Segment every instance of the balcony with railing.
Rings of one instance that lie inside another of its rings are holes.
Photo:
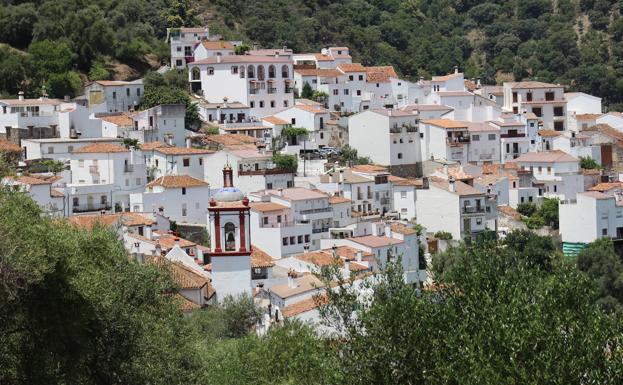
[[[275,87],[271,87],[267,88],[267,93],[270,94],[275,94],[277,92],[277,88]]]
[[[485,207],[483,206],[463,206],[462,209],[462,213],[465,214],[480,214],[485,213]]]
[[[305,210],[301,210],[300,213],[302,215],[313,214],[317,213],[321,213],[332,212],[333,210],[333,208],[331,207],[327,207],[325,208],[309,209]]]
[[[97,165],[92,165],[90,166],[89,167],[89,173],[92,174],[99,174],[99,169]]]
[[[125,164],[124,167],[124,172],[126,173],[130,173],[134,171],[134,165],[132,164]]]
[[[249,91],[249,93],[253,95],[258,94],[260,89],[256,87],[251,87]]]
[[[312,229],[312,233],[314,234],[325,233],[329,231],[329,227],[324,227],[322,228],[318,228]]]

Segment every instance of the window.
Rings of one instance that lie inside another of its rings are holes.
[[[337,95],[335,96],[339,95],[339,90],[338,89],[334,89],[333,91],[333,95]]]
[[[263,65],[259,65],[257,69],[257,76],[258,80],[262,81],[265,80],[265,70]]]
[[[359,75],[358,79],[361,81],[363,81],[363,75]]]
[[[554,187],[554,192],[557,192],[557,185],[552,186]]]
[[[183,65],[183,63],[181,59],[177,59],[179,60],[176,60],[176,66],[177,66],[179,67]]]
[[[297,243],[299,244],[303,243],[303,237],[302,235],[298,235],[297,239]]]
[[[291,118],[291,123],[292,125],[296,125],[296,119],[295,118]]]
[[[182,216],[187,216],[187,206],[184,202],[184,204],[182,204]]]
[[[267,190],[268,189],[272,189],[273,188],[273,184],[270,182],[269,181],[266,185]]]
[[[224,227],[225,241],[225,250],[228,251],[234,251],[235,249],[235,225],[231,222],[227,222]]]
[[[140,97],[141,96],[141,92],[140,88],[137,88],[136,91],[136,95]]]
[[[354,76],[353,75],[349,75],[349,81],[353,81],[354,80]]]
[[[207,67],[207,69],[206,70],[208,75],[214,75],[214,67]]]
[[[264,101],[259,101],[259,108],[264,108]]]
[[[277,223],[281,223],[282,221],[282,217],[281,215],[277,215],[277,219],[276,217]]]
[[[289,69],[287,65],[283,65],[281,69],[282,74],[282,78],[289,78]]]
[[[183,158],[183,167],[189,167],[190,163],[190,158]]]
[[[268,77],[271,78],[271,79],[276,77],[275,69],[274,65],[270,65],[268,68]]]
[[[513,103],[517,103],[518,99],[517,92],[513,92],[512,95],[512,97]]]
[[[398,153],[397,156],[398,159],[402,159],[402,153]]]
[[[608,230],[607,228],[603,228],[602,231],[602,236],[607,236],[608,234]]]
[[[182,187],[181,191],[182,193],[182,195],[186,195],[186,187]]]
[[[255,102],[254,101],[250,101],[250,108],[254,108],[255,106]]]
[[[107,204],[107,195],[101,195],[100,197],[100,201],[101,205],[106,206]]]
[[[472,135],[472,139],[470,140],[475,141],[479,141],[479,135]]]
[[[290,236],[290,239],[289,240],[291,245],[294,245],[296,240],[296,237],[294,236]]]
[[[308,235],[305,235],[305,243],[309,243],[310,241],[310,235],[306,234]]]
[[[275,101],[270,101],[270,107],[273,108],[275,107]]]
[[[563,131],[564,129],[564,122],[562,121],[555,121],[554,124],[554,130],[559,131]]]
[[[200,166],[203,165],[203,158],[199,158],[198,161]]]
[[[255,78],[255,67],[251,65],[250,64],[247,68],[247,77],[250,79]]]
[[[73,199],[73,203],[72,203],[74,207],[80,206],[79,205],[79,199],[78,197],[74,197]]]
[[[184,55],[188,57],[191,56],[193,56],[192,47],[190,46],[185,46],[184,49]]]
[[[265,225],[269,224],[268,223],[269,218],[267,217],[263,217],[263,224]]]
[[[237,66],[232,66],[231,69],[231,74],[238,74],[239,67]]]
[[[200,80],[200,71],[198,67],[193,67],[191,71],[191,78],[193,81],[198,80]]]
[[[407,198],[407,192],[405,191],[401,191],[400,194],[401,198]]]
[[[554,108],[554,116],[559,117],[564,116],[564,112],[563,107],[559,106],[555,107]]]
[[[541,173],[542,171],[542,167],[540,166],[538,166],[538,172]]]
[[[140,186],[142,185],[142,181],[140,177],[139,177],[135,179],[136,186]]]
[[[548,165],[547,170],[548,174],[551,174],[551,167],[549,166]]]
[[[496,135],[494,134],[490,134],[489,133],[488,138],[490,141],[495,140],[496,140]]]
[[[537,117],[542,117],[542,108],[540,107],[534,107],[533,106],[532,111]]]
[[[343,91],[344,95],[349,95],[349,90],[348,89],[344,89]]]
[[[182,47],[180,46],[178,46],[176,50],[178,51],[176,52],[181,52],[182,51]]]
[[[361,96],[361,90],[357,90],[356,92],[357,96]]]
[[[289,101],[285,100],[284,99],[283,104],[284,107],[288,107],[288,102]]]
[[[288,237],[283,237],[282,240],[282,244],[283,246],[287,246],[288,244]]]
[[[112,96],[113,99],[116,99],[116,91],[113,91]]]
[[[321,132],[320,135],[320,139],[324,139],[324,133]]]
[[[528,101],[532,101],[532,93],[530,92],[529,91],[526,95],[526,100]]]
[[[513,107],[513,113],[516,114],[518,113],[518,107]]]
[[[545,100],[548,101],[553,101],[555,99],[555,95],[554,92],[546,92],[545,95]]]

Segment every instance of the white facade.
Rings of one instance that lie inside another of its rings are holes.
[[[139,110],[138,109],[144,93],[144,87],[142,79],[132,81],[115,81],[101,80],[92,82],[85,86],[85,95],[87,99],[90,113],[107,113]]]
[[[524,112],[531,112],[535,114],[543,128],[561,131],[566,130],[567,114],[567,103],[564,92],[564,86],[532,81],[524,81],[526,82],[508,83],[504,83],[504,94],[505,110],[516,114]]]
[[[584,191],[584,178],[580,170],[579,161],[575,158],[559,150],[546,152],[525,154],[515,160],[520,168],[531,172],[537,183],[544,185],[543,193],[545,197],[552,198],[557,198],[562,200],[575,199],[576,193]]]
[[[191,63],[194,59],[194,51],[196,46],[204,39],[209,39],[209,30],[207,27],[203,28],[185,28],[183,27],[178,29],[168,29],[167,31],[171,49],[171,68],[181,69],[186,67],[187,63]]]
[[[610,237],[616,239],[623,238],[623,208],[618,197],[608,195],[598,192],[577,193],[577,199],[569,201],[561,201],[559,207],[559,212],[560,234],[563,242],[567,243],[590,243],[602,237]]]
[[[293,70],[291,58],[280,56],[273,57],[263,56],[239,55],[231,55],[229,56],[216,56],[193,62],[189,67],[189,81],[193,92],[200,93],[208,102],[219,102],[225,99],[231,102],[238,102],[249,106],[249,116],[259,118],[270,115],[294,105]]]
[[[121,144],[122,140],[115,138],[92,138],[80,139],[58,138],[52,138],[48,139],[22,139],[21,144],[25,151],[25,160],[42,159],[51,159],[63,161],[70,160],[72,152],[86,146],[99,143]]]

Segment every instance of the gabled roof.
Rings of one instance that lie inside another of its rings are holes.
[[[402,240],[385,236],[366,235],[368,236],[363,236],[348,238],[347,239],[351,241],[362,245],[368,247],[372,248],[383,247],[405,243]]]
[[[604,182],[596,185],[588,189],[590,191],[598,191],[602,192],[609,191],[615,189],[623,189],[623,182]]]
[[[315,276],[311,274],[308,274],[301,277],[294,279],[295,287],[290,287],[287,283],[278,285],[271,286],[271,293],[273,293],[281,298],[287,298],[311,291],[317,291],[325,286],[323,282]]]
[[[20,146],[2,139],[0,139],[0,152],[8,152],[21,153],[22,150]]]
[[[234,50],[234,46],[228,41],[218,40],[220,41],[215,41],[203,40],[201,44],[205,49],[210,50]]]
[[[277,203],[271,202],[250,202],[249,206],[250,206],[252,211],[263,212],[272,212],[281,211],[285,209],[288,209],[288,207]]]
[[[319,305],[323,305],[328,302],[328,298],[325,293],[321,295],[313,296],[309,298],[284,307],[281,311],[283,317],[288,318],[296,316],[307,312],[316,309]]]
[[[513,160],[518,163],[523,162],[549,163],[564,162],[578,162],[578,159],[567,153],[563,151],[559,150],[551,150],[553,151],[537,152],[531,152],[523,154],[519,157]]]
[[[512,82],[506,83],[510,88],[515,89],[525,89],[546,88],[562,88],[565,86],[555,84],[547,83],[536,81],[523,81],[519,82]]]
[[[9,176],[5,178],[24,185],[45,185],[50,184],[53,182],[46,180],[30,176],[24,176],[15,177]]]
[[[444,82],[455,78],[463,74],[459,73],[455,73],[457,72],[446,75],[440,76],[433,76],[432,78],[432,82]]]
[[[124,113],[96,116],[96,118],[106,122],[114,124],[118,126],[125,127],[133,126],[134,122],[133,118],[129,114],[124,112]]]
[[[422,123],[426,124],[435,125],[435,126],[447,129],[464,128],[468,128],[468,124],[465,122],[457,121],[449,119],[427,119],[429,120],[424,120]]]
[[[547,129],[543,129],[538,131],[538,135],[542,137],[546,137],[550,138],[557,137],[561,135],[561,132],[553,130]]]
[[[208,183],[193,177],[186,175],[166,175],[160,177],[145,186],[148,187],[161,186],[167,188],[178,188],[201,187],[208,186]]]
[[[151,151],[161,147],[169,147],[171,146],[167,144],[159,141],[155,141],[153,142],[149,142],[140,144],[140,149],[144,151]]]
[[[254,245],[252,245],[251,258],[251,268],[266,268],[273,267],[275,264],[272,257],[270,255]]]
[[[199,148],[185,147],[170,147],[160,146],[153,149],[157,152],[167,155],[192,155],[211,154],[215,152],[212,150]]]
[[[117,144],[109,143],[95,143],[75,150],[71,153],[77,154],[88,153],[118,153],[131,152],[126,148]]]
[[[267,122],[271,124],[278,125],[285,125],[290,123],[285,120],[273,115],[270,116],[267,116],[262,118],[262,120]]]
[[[297,104],[292,107],[292,108],[296,108],[301,110],[315,114],[321,114],[328,113],[329,111],[323,107],[310,105],[302,104]]]
[[[152,225],[156,223],[154,220],[138,213],[126,212],[119,214],[100,214],[78,215],[72,216],[67,220],[73,224],[83,228],[89,229],[98,224],[108,227],[116,225],[133,226]]]
[[[226,56],[216,56],[210,57],[190,63],[188,65],[216,64],[261,63],[291,63],[292,61],[289,57],[285,56],[267,56],[245,55],[228,55]]]
[[[398,76],[393,67],[394,66],[374,66],[370,67],[364,67],[367,74],[366,81],[370,83],[385,83],[390,82],[390,78],[397,78]]]
[[[483,195],[484,193],[477,189],[461,181],[457,180],[454,181],[455,186],[455,190],[453,193],[450,189],[450,183],[447,179],[432,177],[430,180],[430,185],[434,185],[436,187],[461,196],[479,195]]]
[[[337,65],[337,69],[345,73],[354,72],[366,72],[366,69],[362,64],[358,63],[343,63]]]

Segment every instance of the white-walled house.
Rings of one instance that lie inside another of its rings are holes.
[[[328,110],[322,107],[302,104],[295,104],[294,106],[277,113],[273,116],[286,122],[291,126],[304,128],[308,130],[308,137],[306,145],[308,149],[325,147],[329,144],[330,136],[327,130],[327,123],[330,119],[330,115]],[[277,131],[272,134],[275,137],[280,135],[281,131]]]
[[[107,113],[129,111],[137,110],[144,94],[144,87],[142,79],[131,81],[103,80],[93,81],[85,86],[85,94],[88,104],[89,111],[92,113]]]
[[[572,200],[564,200],[559,203],[559,213],[560,233],[563,243],[563,249],[566,244],[588,244],[602,237],[610,237],[617,240],[623,238],[623,205],[620,199],[620,195],[609,195],[596,191],[590,191],[588,192],[578,193],[576,198]]]
[[[171,28],[167,29],[167,37],[170,43],[171,51],[171,68],[182,69],[186,67],[187,63],[190,63],[194,61],[194,55],[195,47],[203,40],[208,40],[210,36],[208,27],[183,27],[181,28]]]
[[[189,147],[178,147],[166,145],[160,142],[152,142],[141,147],[147,171],[147,176],[151,180],[168,175],[187,175],[200,180],[205,180],[205,164],[210,155],[215,151],[206,149]]]
[[[41,159],[51,159],[65,161],[70,159],[72,152],[81,148],[95,144],[102,143],[116,144],[120,145],[123,139],[113,138],[81,138],[77,139],[63,138],[50,138],[48,139],[21,139],[21,145],[24,151],[26,160]]]
[[[569,92],[564,94],[565,99],[567,102],[567,109],[568,113],[567,120],[567,129],[579,132],[582,127],[581,119],[577,117],[585,117],[589,115],[602,115],[602,107],[601,98],[581,92]]]
[[[520,82],[510,82],[504,83],[504,109],[515,114],[521,113],[525,111],[534,113],[539,118],[539,124],[546,129],[552,129],[558,131],[562,131],[566,129],[567,119],[567,100],[565,99],[564,86],[555,84],[551,84],[535,81],[524,81]]]
[[[349,135],[349,145],[357,150],[359,155],[369,157],[374,163],[395,168],[405,167],[415,169],[422,160],[420,145],[419,124],[420,119],[417,110],[371,109],[352,116],[348,119]]]
[[[45,214],[52,216],[66,216],[66,203],[65,196],[61,188],[54,188],[54,181],[60,179],[55,177],[51,178],[43,178],[28,176],[20,176],[18,177],[5,177],[2,181],[2,185],[11,187],[28,194],[39,206]]]
[[[584,191],[584,178],[581,172],[578,159],[560,150],[551,150],[553,151],[533,152],[524,154],[515,160],[520,169],[530,171],[537,182],[543,186],[544,197],[557,198],[562,200],[575,199],[576,194]]]
[[[470,123],[468,126],[468,131],[470,135],[470,142],[468,146],[468,162],[477,164],[488,163],[500,163],[500,129],[497,125],[488,123]]]
[[[202,180],[186,175],[166,175],[158,178],[146,185],[146,189],[141,193],[135,193],[130,195],[130,207],[132,212],[156,212],[178,223],[207,225],[207,210],[210,197],[210,188],[208,184]]]
[[[443,118],[441,119],[430,119],[421,121],[420,129],[423,136],[421,139],[422,155],[422,159],[441,159],[458,162],[464,164],[468,163],[470,138],[469,127],[470,123],[458,121]]]
[[[195,61],[206,59],[206,58],[216,56],[226,56],[235,54],[235,48],[232,43],[228,41],[218,40],[213,41],[207,40],[202,40],[195,48],[193,53]]]
[[[99,143],[83,147],[72,152],[70,161],[71,181],[67,185],[70,202],[71,212],[75,213],[104,210],[125,211],[129,209],[129,194],[142,191],[146,183],[145,166],[141,157],[135,149],[127,149],[119,145],[107,143]]]
[[[496,217],[497,204],[494,198],[492,202],[487,194],[461,181],[457,181],[451,177],[447,179],[431,178],[428,188],[419,189],[416,203],[417,211],[417,222],[425,226],[427,230],[433,233],[440,231],[450,232],[455,240],[460,240],[485,230],[488,219]]]
[[[221,180],[221,176],[217,169],[214,165],[225,164],[230,164],[233,170],[234,176],[234,184],[245,193],[267,189],[280,189],[289,188],[294,186],[294,179],[293,172],[276,168],[272,160],[272,154],[255,149],[248,148],[234,149],[226,149],[216,152],[210,156],[208,161],[204,162],[204,172],[205,178],[210,184],[215,185]]]
[[[229,55],[231,56],[216,56],[196,61],[189,65],[189,80],[192,91],[201,94],[203,98],[210,102],[219,102],[226,98],[231,102],[238,102],[249,106],[249,116],[259,118],[273,114],[283,109],[294,105],[293,71],[292,60],[288,57],[278,56]]]

